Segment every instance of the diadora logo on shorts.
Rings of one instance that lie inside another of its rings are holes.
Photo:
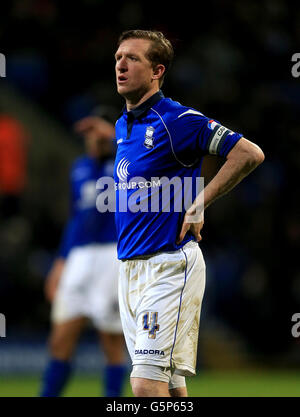
[[[125,182],[129,174],[128,169],[128,165],[129,167],[130,163],[126,158],[122,158],[119,162],[116,169],[117,175],[120,180]]]
[[[154,139],[153,135],[155,130],[152,126],[148,126],[146,130],[145,137],[144,146],[148,149],[152,149],[154,146]]]
[[[165,355],[164,351],[158,350],[148,349],[150,350],[146,349],[136,349],[135,352],[136,355],[142,354],[146,355],[144,354],[160,355],[163,356]]]

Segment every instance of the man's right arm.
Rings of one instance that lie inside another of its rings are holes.
[[[78,121],[74,126],[75,131],[79,134],[85,135],[92,134],[99,138],[106,138],[110,139],[115,137],[115,130],[113,124],[100,117],[96,116],[88,116]]]
[[[58,257],[54,262],[46,278],[44,290],[46,299],[51,303],[52,303],[56,293],[57,289],[64,267],[65,263],[65,259],[61,257]]]

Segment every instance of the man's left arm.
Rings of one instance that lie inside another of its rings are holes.
[[[226,158],[227,159],[216,175],[204,189],[204,209],[206,208],[218,198],[226,194],[231,190],[244,178],[248,175],[259,165],[264,161],[264,154],[258,146],[252,142],[242,137],[235,145],[228,154]]]
[[[227,193],[231,190],[245,177],[264,161],[264,154],[258,146],[250,141],[242,137],[234,146],[228,154],[226,158],[226,161],[215,176],[204,189],[203,192],[199,194],[190,208],[186,213],[180,234],[177,243],[182,241],[187,231],[190,230],[193,234],[198,242],[202,239],[200,233],[204,223],[203,218],[203,210],[219,198]],[[201,216],[196,217],[198,212]]]

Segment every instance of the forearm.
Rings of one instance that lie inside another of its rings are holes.
[[[230,191],[238,184],[257,167],[258,164],[249,161],[237,160],[227,160],[221,168],[216,175],[204,189],[204,210],[211,204],[219,198],[225,195]]]
[[[235,146],[228,155],[226,161],[215,176],[197,197],[189,211],[190,214],[194,214],[195,212],[200,213],[212,203],[230,191],[240,182],[264,160],[264,154],[258,146],[244,138],[242,138]]]

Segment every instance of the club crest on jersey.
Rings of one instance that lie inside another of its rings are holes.
[[[144,146],[148,149],[152,149],[154,146],[154,139],[153,135],[155,130],[152,126],[148,126],[146,130],[145,137]]]

